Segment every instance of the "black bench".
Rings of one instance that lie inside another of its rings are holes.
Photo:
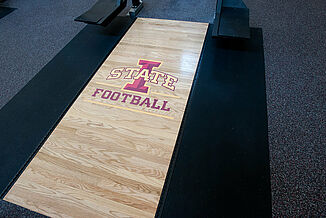
[[[92,24],[100,25],[105,26],[111,22],[126,6],[127,4],[127,0],[100,0],[96,2],[96,3],[93,7],[86,12],[75,19],[75,21],[77,21]]]

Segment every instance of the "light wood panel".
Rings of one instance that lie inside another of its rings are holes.
[[[202,23],[138,18],[77,99],[32,161],[5,197],[6,200],[52,217],[154,217],[157,207],[191,87],[208,25]],[[141,86],[136,86],[136,91],[126,88],[126,83],[146,81],[145,86],[149,87],[146,93],[140,91]],[[161,63],[159,67],[149,68],[149,60]],[[134,68],[132,77],[128,80],[129,68]],[[114,78],[121,71],[121,77]],[[146,70],[139,70],[142,66]],[[154,76],[158,75],[157,81]]]

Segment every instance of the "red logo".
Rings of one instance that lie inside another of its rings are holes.
[[[148,83],[159,84],[163,87],[172,91],[176,90],[175,89],[175,85],[178,80],[178,78],[167,73],[162,72],[158,70],[162,63],[157,61],[143,60],[141,59],[137,64],[142,67],[138,68],[128,67],[122,67],[113,69],[108,76],[107,79],[108,80],[118,79],[122,77],[122,79],[129,79],[127,80],[133,79],[134,81],[130,83],[129,81],[125,86],[121,89],[126,90],[145,94],[149,94],[150,87],[146,85]]]
[[[152,69],[155,67],[158,68],[161,64],[161,62],[157,62],[144,60],[139,60],[139,62],[138,64],[142,66],[137,76],[133,78],[135,79],[133,83],[127,83],[123,89],[133,91],[144,93],[148,93],[149,87],[147,86],[145,86],[146,81],[150,80],[149,79],[149,75],[152,73]]]

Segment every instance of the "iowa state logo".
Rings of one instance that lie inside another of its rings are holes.
[[[150,87],[145,85],[148,82],[154,84],[159,84],[158,79],[163,77],[163,83],[162,81],[161,86],[170,90],[173,91],[175,90],[175,84],[178,80],[178,78],[166,73],[156,70],[161,66],[161,62],[152,61],[146,60],[139,60],[138,65],[142,68],[133,68],[127,67],[117,68],[112,70],[106,80],[118,79],[133,80],[133,83],[128,83],[122,88],[125,90],[148,94]]]
[[[97,84],[115,87],[120,89],[118,91],[111,89],[96,88],[91,96],[96,98],[118,103],[119,106],[105,103],[100,103],[105,105],[127,110],[132,110],[127,106],[130,105],[141,107],[139,111],[132,109],[134,111],[173,119],[172,117],[154,114],[148,112],[144,112],[144,109],[148,108],[152,111],[162,111],[169,112],[170,110],[169,101],[165,99],[169,97],[174,98],[179,98],[178,96],[166,94],[166,93],[155,92],[151,91],[151,85],[162,87],[162,89],[167,90],[171,92],[175,91],[178,78],[170,74],[158,70],[162,63],[162,62],[139,59],[138,63],[139,67],[121,67],[112,69],[107,76],[106,81],[119,80],[123,82],[121,86],[105,83],[97,82]],[[94,101],[90,101],[88,102],[95,103]],[[158,97],[152,97],[153,95]]]

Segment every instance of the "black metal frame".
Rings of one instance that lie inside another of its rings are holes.
[[[249,10],[243,2],[242,0],[218,0],[217,3],[214,22],[213,27],[212,36],[222,38],[242,38],[246,39],[250,38],[249,15]]]
[[[137,15],[143,7],[143,5],[142,0],[132,0],[132,6],[129,12],[129,15],[132,17],[136,17]]]

